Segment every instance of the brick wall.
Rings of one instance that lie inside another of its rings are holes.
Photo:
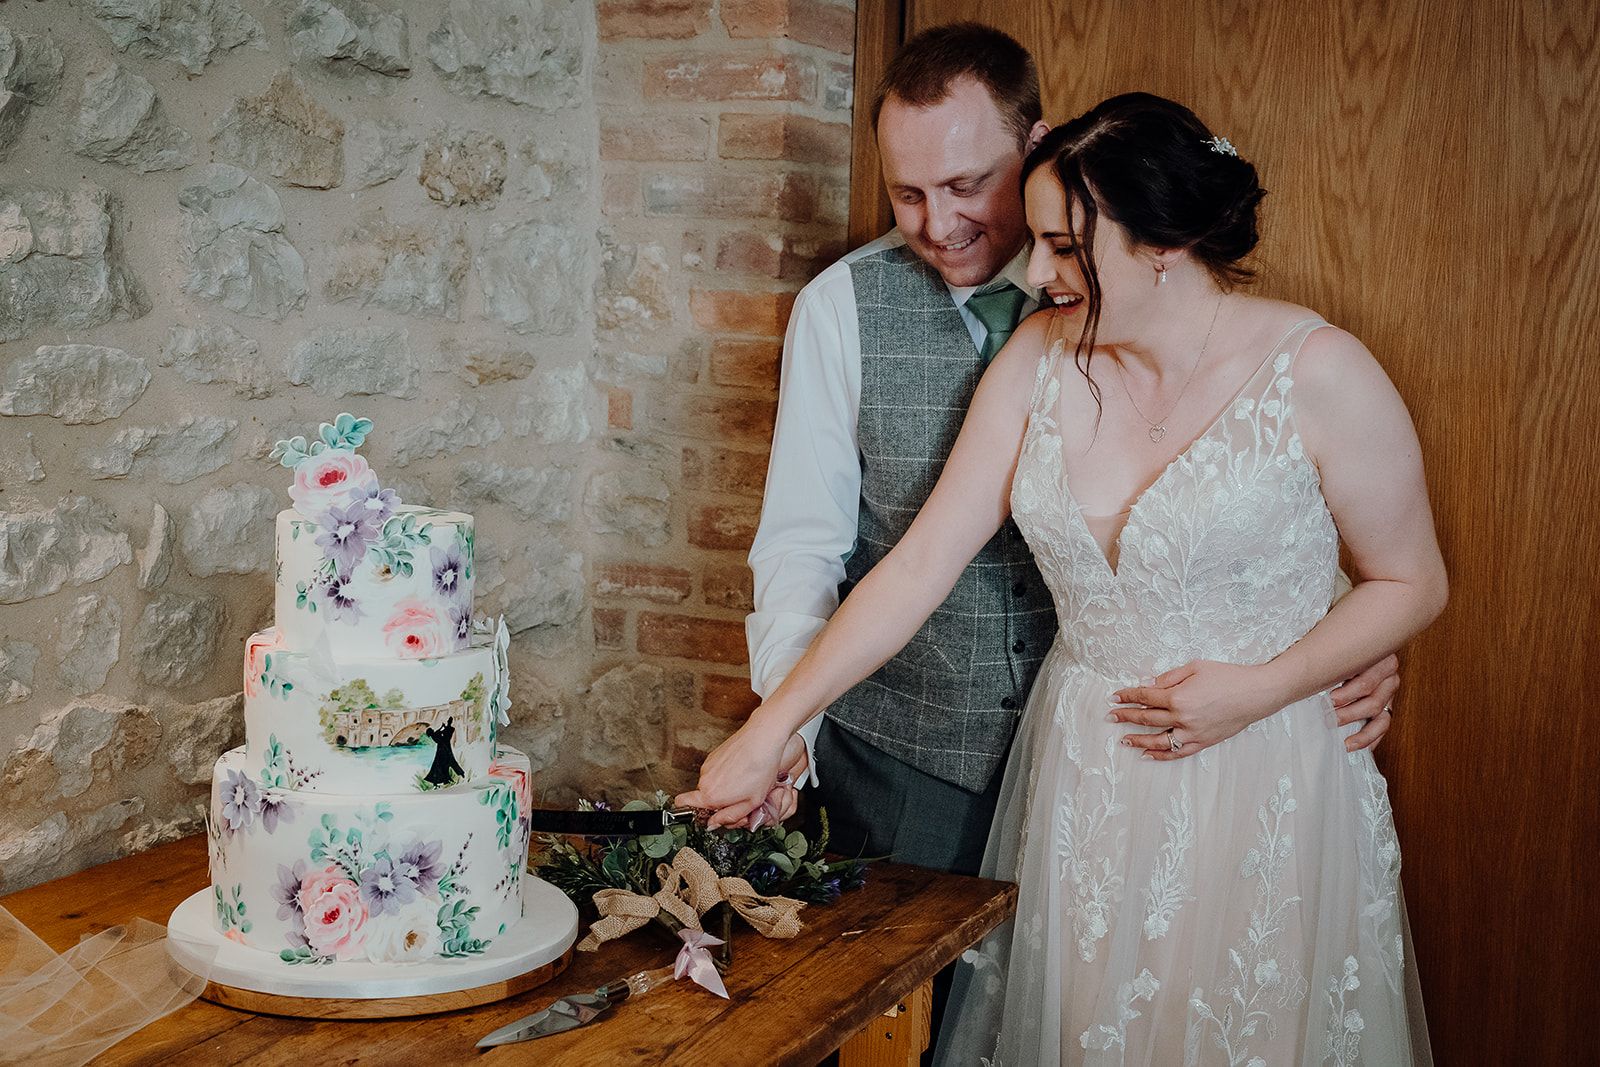
[[[594,557],[592,596],[597,675],[642,676],[669,694],[666,742],[677,785],[691,780],[703,754],[736,726],[756,702],[749,688],[743,618],[751,606],[751,579],[744,560],[758,520],[774,412],[781,339],[797,289],[846,249],[854,4],[820,0],[602,0],[598,6],[599,57],[596,84],[607,255],[600,305],[619,309],[598,334],[615,466],[659,477],[671,502],[665,539],[644,548],[637,538]]]

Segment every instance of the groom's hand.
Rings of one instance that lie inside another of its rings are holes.
[[[1397,656],[1391,654],[1331,692],[1339,726],[1364,721],[1363,727],[1345,740],[1345,748],[1350,752],[1376,747],[1391,727],[1393,701],[1400,687]]]
[[[798,744],[803,751],[804,743],[794,734],[778,735],[762,720],[753,714],[750,720],[709,754],[702,765],[697,788],[678,795],[674,800],[677,805],[713,811],[707,822],[712,829],[747,824],[763,807],[776,787],[790,787],[779,778],[793,759],[793,745]],[[776,816],[786,805],[780,801],[775,809],[768,809],[766,817]]]

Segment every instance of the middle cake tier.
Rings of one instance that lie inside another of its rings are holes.
[[[249,776],[272,787],[340,794],[390,794],[431,790],[487,775],[493,753],[497,723],[492,696],[504,682],[492,637],[483,634],[465,651],[426,660],[338,659],[285,646],[281,632],[275,628],[253,634],[247,643],[244,685],[246,740],[244,758]]]

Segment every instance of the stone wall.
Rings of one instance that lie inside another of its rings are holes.
[[[0,779],[0,892],[196,831],[215,756],[242,739],[240,676],[244,637],[271,622],[272,515],[287,504],[287,474],[265,456],[273,442],[351,409],[378,424],[364,453],[406,500],[458,507],[478,516],[479,609],[507,614],[513,633],[513,742],[530,753],[545,801],[679,787],[750,706],[741,620],[751,593],[743,559],[760,505],[782,327],[795,289],[843,246],[854,5],[823,0],[52,0],[0,4]]]

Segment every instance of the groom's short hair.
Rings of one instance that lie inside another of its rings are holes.
[[[884,102],[891,97],[914,107],[931,107],[943,101],[960,78],[973,78],[985,87],[1021,145],[1026,144],[1032,127],[1043,118],[1037,66],[1029,51],[1012,37],[993,27],[969,21],[942,25],[920,33],[905,43],[889,64],[877,88],[870,115],[875,130]]]

